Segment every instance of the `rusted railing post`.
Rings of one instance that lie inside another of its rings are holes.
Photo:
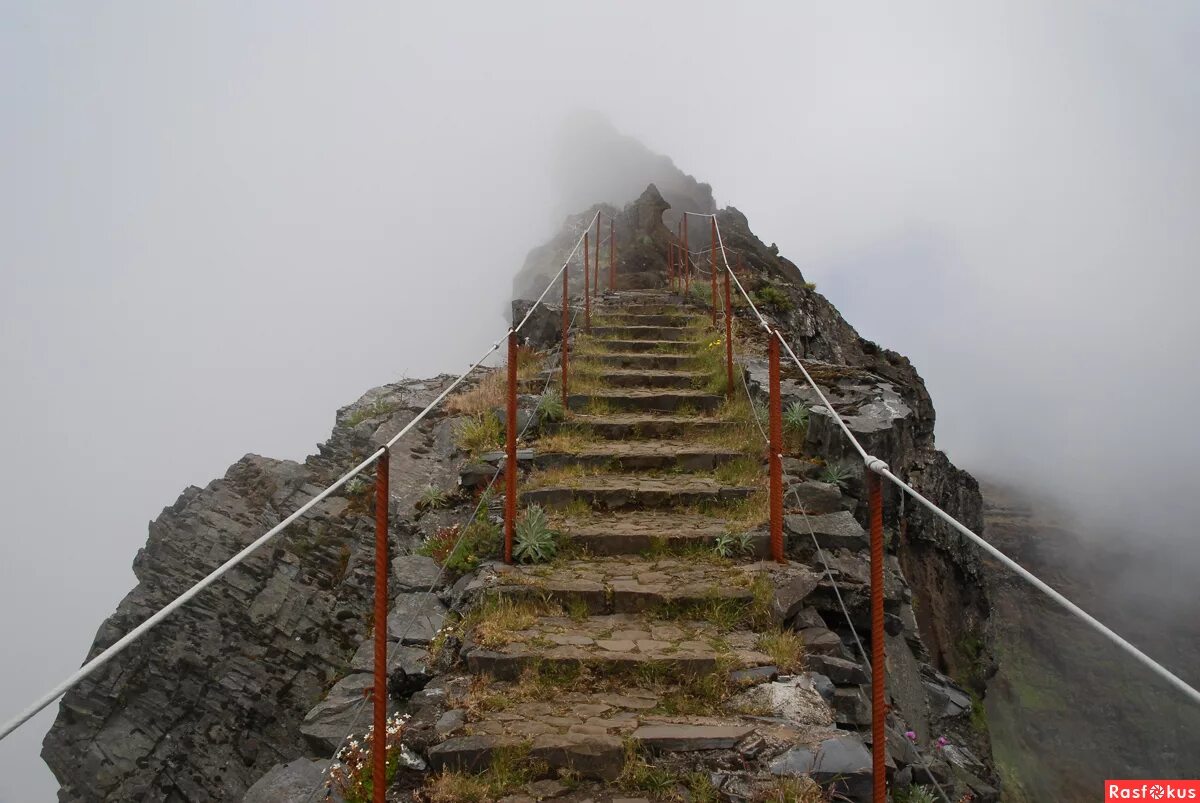
[[[688,249],[688,228],[687,224],[688,218],[686,211],[683,216],[682,227],[682,250],[681,254],[683,269],[685,298],[690,290],[690,278],[691,270],[690,253]]]
[[[727,269],[724,273],[724,301],[725,335],[727,378],[727,397],[732,400],[734,395],[733,353],[732,340],[732,319],[731,286],[729,273]]]
[[[595,240],[594,247],[595,251],[594,255],[593,266],[594,273],[593,280],[593,291],[598,296],[602,295],[600,288],[599,274],[600,235],[600,214],[596,214],[596,221]]]
[[[715,216],[711,220],[710,247],[711,302],[712,314],[712,324],[715,328],[717,324],[718,308],[719,302],[718,295],[717,272],[717,228]]]
[[[610,217],[609,257],[609,290],[615,292],[616,288],[616,276],[615,272],[616,268],[615,255],[615,220]]]
[[[511,563],[516,514],[517,472],[516,438],[517,418],[517,333],[511,330],[508,336],[507,391],[506,424],[505,483],[504,552],[504,563]]]
[[[669,290],[674,290],[673,277],[673,244],[668,240],[668,247],[666,257],[666,266],[667,286]]]
[[[782,446],[782,420],[780,378],[780,344],[777,334],[772,330],[769,339],[769,398],[768,402],[769,414],[769,489],[771,558],[778,562],[785,562],[783,536]]]
[[[584,268],[583,272],[584,283],[585,331],[590,332],[590,281],[589,277],[590,273],[589,258],[588,233],[585,231],[583,246]]]
[[[884,556],[882,482],[880,475],[867,467],[865,480],[868,492],[870,536],[871,652],[872,687],[871,691],[872,733],[873,803],[885,803],[886,794],[885,673],[883,574],[883,564]]]
[[[388,583],[389,577],[388,550],[389,453],[386,447],[376,463],[375,504],[375,572],[374,595],[374,657],[372,771],[373,803],[384,803],[386,790],[387,706]]]
[[[570,317],[569,302],[569,269],[563,269],[562,294],[561,333],[561,355],[560,359],[561,373],[561,387],[560,394],[564,412],[567,406],[568,382],[569,336]]]

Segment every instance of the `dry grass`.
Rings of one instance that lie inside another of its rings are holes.
[[[446,772],[430,777],[425,786],[425,799],[431,803],[490,803],[519,790],[530,782],[548,774],[549,768],[545,761],[530,758],[531,743],[510,747],[498,748],[493,751],[490,767],[484,772],[476,775],[453,772]]]
[[[455,415],[476,415],[504,407],[506,400],[506,389],[507,379],[505,369],[495,368],[486,373],[476,386],[468,390],[452,395],[446,399],[445,408],[448,413]]]
[[[763,790],[754,799],[755,803],[828,803],[829,798],[817,783],[808,777],[791,777],[777,779],[773,785]]]
[[[782,673],[790,674],[802,670],[804,662],[804,653],[803,642],[797,634],[791,631],[780,631],[778,632],[767,632],[760,635],[757,642],[757,648],[771,657],[774,663]]]
[[[461,623],[461,632],[473,631],[473,640],[486,648],[493,649],[509,643],[512,632],[528,629],[542,616],[564,615],[561,606],[546,600],[523,599],[515,600],[503,597],[490,596],[485,598],[464,617]]]

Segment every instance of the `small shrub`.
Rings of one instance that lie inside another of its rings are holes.
[[[474,570],[482,560],[500,557],[501,534],[498,526],[484,519],[477,519],[464,530],[458,525],[440,528],[435,533],[428,537],[418,550],[418,554],[427,555],[450,571],[464,573]]]
[[[803,286],[806,290],[811,291],[815,291],[817,288],[816,282],[806,281]]]
[[[364,494],[370,491],[372,484],[370,481],[360,475],[353,478],[344,486],[346,491],[347,496],[356,497]]]
[[[368,732],[361,740],[354,738],[340,748],[328,770],[325,781],[326,797],[337,793],[348,803],[370,803],[373,799],[373,777],[372,754],[375,734]],[[399,766],[405,729],[409,715],[394,714],[387,719],[384,746],[386,753],[386,777],[390,781]]]
[[[370,419],[387,415],[393,412],[397,409],[397,405],[391,402],[380,399],[378,399],[351,412],[345,420],[346,425],[353,427],[365,421]]]
[[[894,793],[893,798],[896,803],[939,803],[938,799],[931,788],[922,786],[910,786],[905,790]]]
[[[748,556],[753,554],[755,550],[754,537],[752,533],[742,533],[737,536],[737,549],[740,556]]]
[[[557,390],[551,389],[542,395],[538,402],[537,415],[539,423],[543,424],[563,421],[565,417],[565,409],[561,393]]]
[[[852,475],[851,471],[845,464],[839,463],[827,464],[821,476],[821,480],[826,483],[837,486],[844,489],[846,483]]]
[[[793,301],[786,293],[771,285],[766,285],[754,292],[756,305],[778,312],[787,312],[793,308]]]
[[[470,416],[460,424],[457,433],[457,441],[460,448],[472,453],[476,453],[501,448],[503,437],[503,429],[498,417],[490,411]]]
[[[793,401],[783,412],[782,416],[784,425],[786,429],[792,432],[800,432],[805,430],[807,426],[809,417],[809,411],[806,405],[800,401]]]
[[[553,559],[557,551],[557,533],[551,530],[544,510],[540,505],[530,505],[515,525],[513,556],[519,561],[525,563],[545,562]]]
[[[417,510],[432,510],[443,509],[450,506],[450,498],[448,494],[433,485],[430,485],[425,488],[416,504]]]
[[[778,779],[759,796],[754,799],[763,803],[828,803],[829,798],[815,781],[807,777],[791,777]]]
[[[718,556],[725,558],[730,558],[734,554],[735,546],[735,536],[728,534],[722,534],[715,539],[713,550]]]

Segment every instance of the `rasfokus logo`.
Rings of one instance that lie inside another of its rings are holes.
[[[1105,780],[1105,802],[1133,800],[1158,801],[1189,800],[1200,801],[1200,780]]]

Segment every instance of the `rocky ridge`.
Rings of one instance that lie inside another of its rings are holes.
[[[862,490],[856,475],[822,483],[823,466],[847,457],[830,418],[788,371],[784,399],[810,405],[809,423],[788,462],[790,566],[757,563],[766,541],[760,522],[744,513],[757,488],[750,471],[727,483],[754,450],[704,440],[729,428],[724,399],[702,388],[700,317],[663,292],[667,205],[653,187],[617,215],[620,292],[605,299],[592,334],[595,363],[616,370],[567,399],[571,424],[590,433],[587,448],[522,450],[524,502],[555,509],[567,556],[548,566],[510,567],[486,561],[457,579],[416,550],[468,516],[471,492],[495,473],[493,453],[461,465],[454,437],[463,419],[447,413],[430,417],[392,469],[393,610],[388,623],[389,648],[403,677],[421,677],[393,705],[409,712],[413,756],[390,795],[409,800],[433,772],[490,772],[514,750],[545,768],[509,796],[569,800],[696,795],[701,776],[725,799],[746,799],[785,779],[809,776],[856,798],[864,787],[865,673],[828,577],[836,577],[860,636],[867,638]],[[248,563],[237,594],[216,588],[145,643],[135,660],[68,694],[43,754],[64,785],[59,799],[292,800],[281,791],[313,779],[340,738],[355,730],[369,663],[370,503],[362,489],[348,489],[275,549]],[[901,785],[933,776],[985,800],[995,798],[987,735],[971,725],[972,699],[989,671],[983,636],[988,602],[972,584],[979,565],[955,534],[889,497],[888,643],[895,782]],[[909,361],[861,339],[788,261],[753,237],[739,212],[718,213],[727,244],[747,254],[746,284],[764,304],[868,448],[966,523],[979,526],[978,486],[933,448],[933,405]],[[190,489],[152,525],[136,588],[99,633],[94,653],[388,437],[448,380],[380,387],[341,412],[332,439],[303,465],[248,456],[207,489]],[[760,397],[764,366],[754,326],[744,325],[738,342],[750,392]],[[558,310],[545,308],[530,321],[529,343],[552,352],[558,338]],[[784,669],[760,640],[774,631],[792,635],[806,659]],[[522,609],[521,627],[477,630],[499,604]],[[742,557],[711,559],[715,543],[744,532]],[[735,624],[713,625],[713,604],[742,612]],[[443,491],[447,504],[420,505],[430,485]],[[569,227],[540,257],[550,260],[572,236]],[[533,416],[538,398],[522,396],[523,420]],[[828,573],[811,546],[813,536],[827,553]]]

